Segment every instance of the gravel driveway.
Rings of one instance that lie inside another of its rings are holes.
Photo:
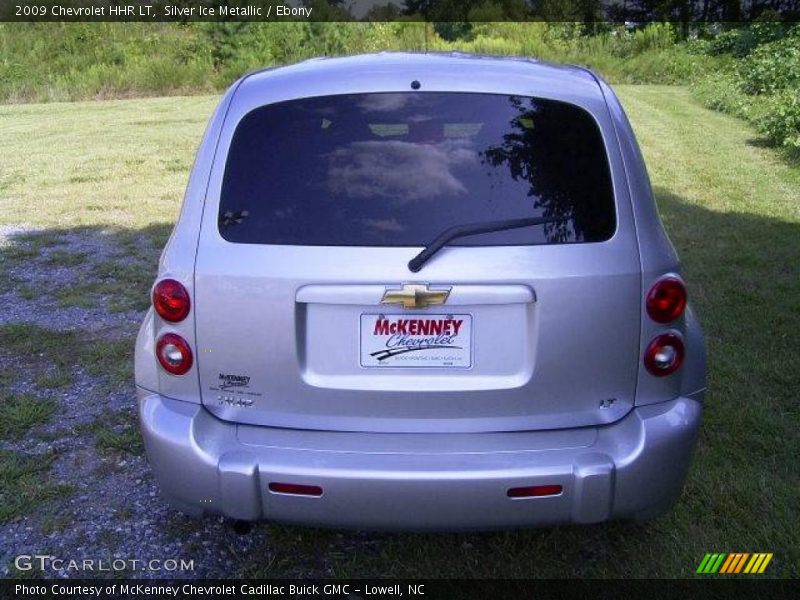
[[[53,401],[55,409],[50,418],[19,436],[5,436],[0,445],[5,457],[33,457],[50,468],[40,471],[34,484],[58,490],[54,497],[32,505],[0,523],[0,575],[15,574],[14,560],[18,555],[48,555],[63,559],[66,567],[72,561],[94,560],[94,570],[124,568],[125,573],[140,577],[223,577],[235,573],[255,543],[263,547],[268,528],[258,527],[248,535],[237,535],[230,521],[219,518],[192,519],[170,509],[160,497],[141,447],[136,421],[134,388],[130,368],[134,339],[145,310],[109,310],[101,292],[93,305],[71,306],[65,301],[64,291],[86,286],[96,265],[114,260],[122,267],[140,267],[150,279],[155,268],[156,249],[143,258],[120,252],[111,233],[95,230],[55,235],[22,227],[0,228],[0,256],[5,267],[0,292],[0,326],[6,332],[28,322],[30,331],[45,338],[52,335],[75,343],[77,358],[58,358],[68,366],[69,382],[49,389],[41,384],[41,374],[51,368],[46,352],[28,356],[16,354],[13,347],[0,348],[0,372],[4,373],[2,395]],[[122,377],[105,374],[102,362],[81,359],[87,347],[86,357],[100,356],[109,340],[124,349],[129,348],[129,355],[122,358]],[[144,563],[153,560],[193,561],[192,569],[174,572],[171,561],[151,565],[162,570],[147,570]],[[48,577],[81,577],[95,574],[67,568],[60,571],[49,569],[41,574]],[[133,290],[133,296],[141,296],[143,290]]]

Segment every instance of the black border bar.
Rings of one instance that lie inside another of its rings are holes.
[[[304,20],[326,22],[371,21],[470,22],[535,21],[602,23],[624,23],[674,22],[684,24],[721,22],[782,21],[795,22],[800,20],[800,0],[423,0],[0,0],[0,21],[11,22],[135,22],[248,21],[276,22]]]
[[[218,580],[60,579],[38,580],[34,579],[0,580],[0,599],[23,599],[54,598],[65,600],[89,598],[96,599],[159,599],[194,598],[212,600],[301,600],[385,600],[402,598],[406,600],[497,600],[509,598],[515,600],[543,600],[569,598],[600,600],[643,596],[647,594],[652,599],[685,600],[692,597],[701,597],[707,600],[718,598],[756,598],[766,600],[799,597],[800,580],[740,579],[731,576],[689,580],[411,580],[404,579],[392,580]]]

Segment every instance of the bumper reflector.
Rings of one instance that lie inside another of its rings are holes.
[[[511,498],[516,498],[539,497],[559,495],[562,491],[562,485],[540,485],[538,486],[534,486],[511,488],[507,491],[507,496]]]
[[[317,486],[287,483],[271,482],[268,486],[269,491],[276,493],[296,495],[311,496],[317,497],[322,496],[323,491],[321,487]]]

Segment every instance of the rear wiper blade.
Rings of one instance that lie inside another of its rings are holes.
[[[457,225],[442,232],[417,255],[408,262],[409,271],[418,272],[431,257],[452,240],[463,237],[487,233],[534,226],[572,219],[572,215],[563,217],[541,217],[516,219]]]

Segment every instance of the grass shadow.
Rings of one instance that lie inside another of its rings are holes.
[[[765,137],[758,137],[745,140],[746,145],[754,148],[765,149],[773,151],[790,166],[796,166],[800,165],[800,151],[796,150],[791,151],[787,149],[776,145],[776,144]]]
[[[15,292],[27,300],[42,300],[53,299],[57,308],[76,307],[86,309],[95,308],[111,312],[120,312],[146,309],[149,303],[147,291],[155,278],[158,258],[172,228],[166,224],[155,224],[139,229],[130,229],[89,226],[25,230],[10,233],[0,237],[1,293]]]

